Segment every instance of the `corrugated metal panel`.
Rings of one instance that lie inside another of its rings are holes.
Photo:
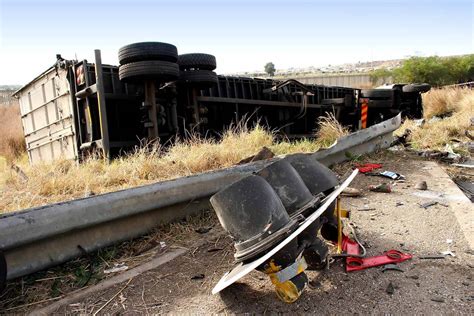
[[[22,119],[29,158],[31,163],[45,162],[60,158],[71,159],[75,159],[78,155],[74,122],[74,114],[67,77],[67,71],[63,69],[58,69],[52,68],[27,86],[16,93],[19,99]]]

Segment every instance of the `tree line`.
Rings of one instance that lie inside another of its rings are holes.
[[[426,57],[412,57],[404,61],[400,67],[390,70],[385,68],[377,69],[371,73],[371,80],[373,84],[390,82],[397,83],[428,83],[434,86],[439,86],[474,81],[474,54],[469,55],[445,57],[434,56]]]

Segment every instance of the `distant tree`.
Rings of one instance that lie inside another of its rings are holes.
[[[375,70],[370,73],[370,80],[373,85],[381,84],[385,84],[386,83],[391,79],[393,75],[392,71],[389,70],[385,68],[381,68]]]
[[[275,68],[275,64],[274,66],[273,62],[268,62],[264,67],[266,73],[270,76],[274,76],[276,70]]]

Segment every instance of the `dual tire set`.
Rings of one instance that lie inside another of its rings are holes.
[[[176,46],[167,43],[157,42],[141,42],[127,45],[119,49],[118,56],[120,65],[119,68],[119,77],[121,81],[134,83],[152,80],[163,82],[177,81],[182,84],[205,86],[211,85],[217,83],[217,75],[213,71],[216,67],[216,58],[212,55],[199,53],[178,55]]]

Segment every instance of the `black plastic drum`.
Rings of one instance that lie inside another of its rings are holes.
[[[326,194],[331,192],[335,186],[340,185],[336,174],[328,168],[320,163],[309,154],[299,154],[297,155],[293,155],[286,158],[296,170],[311,193],[315,195],[322,193]]]
[[[292,167],[290,163],[284,160],[280,160],[275,162],[258,172],[257,174],[269,183],[278,195],[290,217],[292,217],[300,212],[301,208],[305,206],[315,198],[313,196],[296,170]]]
[[[211,197],[210,201],[216,213],[223,228],[234,238],[236,251],[235,256],[236,260],[241,261],[252,258],[273,246],[287,235],[295,226],[296,222],[290,218],[277,194],[270,185],[262,178],[255,175],[251,175],[230,185]]]

